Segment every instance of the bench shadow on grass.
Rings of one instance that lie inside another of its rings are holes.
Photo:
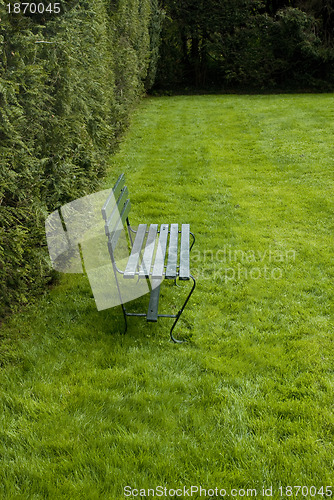
[[[158,322],[147,322],[146,317],[128,317],[127,322],[128,326],[126,334],[124,336],[125,323],[121,305],[101,311],[97,311],[93,302],[87,316],[87,322],[93,327],[98,324],[100,325],[101,333],[121,341],[125,339],[131,339],[136,341],[140,341],[144,338],[150,338],[158,341],[169,342],[170,338],[169,333],[174,321],[174,318],[158,318]],[[174,282],[165,280],[161,288],[159,304],[159,314],[176,314],[181,307],[189,291],[188,286],[175,287]],[[188,314],[191,308],[186,307],[179,320],[175,328],[175,337],[189,341],[192,337],[193,326]],[[147,313],[150,297],[149,293],[124,304],[128,313]]]

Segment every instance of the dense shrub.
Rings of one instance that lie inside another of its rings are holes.
[[[105,171],[108,155],[114,151],[119,136],[126,126],[130,112],[136,100],[153,81],[156,64],[160,11],[155,0],[80,0],[75,2],[61,1],[61,14],[9,14],[2,6],[0,34],[1,63],[0,68],[0,315],[27,301],[29,296],[43,288],[50,277],[44,230],[44,220],[48,213],[68,201],[94,190]]]
[[[162,0],[167,13],[162,35],[161,58],[156,86],[164,88],[191,87],[220,90],[241,88],[245,89],[302,89],[332,90],[334,83],[334,45],[332,36],[334,23],[334,9],[317,0],[310,2],[305,1],[293,2],[286,0],[275,1],[249,0],[184,0],[180,3],[173,0]]]

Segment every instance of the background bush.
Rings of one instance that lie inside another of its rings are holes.
[[[214,89],[220,91],[228,89],[265,90],[333,90],[334,82],[334,6],[326,0],[181,0],[162,0],[166,15],[162,36],[161,57],[156,84],[156,88],[181,88]]]
[[[63,204],[95,189],[104,173],[108,157],[115,149],[118,137],[126,127],[131,110],[137,98],[153,83],[157,60],[157,47],[162,15],[156,0],[81,0],[77,1],[61,1],[61,14],[10,14],[1,6],[0,49],[0,249],[0,316],[27,301],[29,296],[42,290],[51,277],[44,233],[44,221],[47,214]]]

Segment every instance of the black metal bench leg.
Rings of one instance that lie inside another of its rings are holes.
[[[121,304],[123,312],[125,323],[125,329],[123,333],[123,335],[125,335],[127,331],[127,317],[125,308],[123,304]]]
[[[191,236],[192,234],[193,239],[192,243],[190,247],[189,251],[189,253],[194,245],[195,241],[195,235],[190,231]]]
[[[170,331],[170,336],[171,340],[175,343],[182,343],[186,341],[184,340],[180,340],[176,339],[173,335],[173,331],[182,313],[192,294],[195,288],[196,284],[196,282],[193,276],[191,274],[190,276],[193,281],[193,285],[182,307],[178,313],[176,318],[174,322]]]

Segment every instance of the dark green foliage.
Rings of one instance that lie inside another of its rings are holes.
[[[50,277],[44,230],[44,220],[48,213],[63,204],[95,189],[104,173],[108,157],[115,149],[119,135],[124,129],[135,101],[153,81],[156,64],[159,28],[157,17],[160,11],[154,0],[120,0],[116,1],[93,0],[85,1],[61,2],[61,14],[9,14],[3,5],[1,9],[0,46],[0,296],[0,316],[20,303],[26,302],[29,295],[41,290]]]
[[[173,0],[164,0],[163,4],[167,14],[163,32],[163,39],[157,85],[161,87],[180,87],[215,88],[221,90],[225,88],[282,89],[308,89],[329,90],[333,88],[334,80],[334,48],[332,35],[334,27],[334,10],[327,0],[292,1],[288,0],[273,1],[235,0],[184,0],[177,2]]]
[[[281,66],[281,70],[280,81],[288,81],[292,87],[293,83],[301,87],[306,86],[313,88],[317,86],[321,86],[321,80],[334,83],[330,73],[333,69],[334,55],[334,51],[324,46],[317,30],[317,24],[314,17],[298,9],[289,8],[278,12],[277,17],[277,26],[278,36],[276,36],[276,43],[274,49],[274,53],[276,60],[285,61]]]
[[[161,32],[164,19],[165,13],[159,6],[158,0],[151,0],[151,18],[149,27],[150,41],[150,54],[149,65],[146,78],[145,85],[146,89],[150,89],[153,85],[155,81],[158,66],[160,43]]]
[[[269,88],[273,89],[278,88],[320,89],[328,88],[333,81],[331,71],[333,69],[334,51],[324,46],[320,38],[316,33],[316,22],[310,15],[296,8],[289,8],[276,12],[275,19],[266,14],[259,14],[249,19],[246,25],[238,28],[235,32],[224,37],[220,35],[217,45],[213,47],[213,51],[217,51],[218,47],[224,47],[226,55],[220,69],[221,77],[230,85],[264,89]]]

